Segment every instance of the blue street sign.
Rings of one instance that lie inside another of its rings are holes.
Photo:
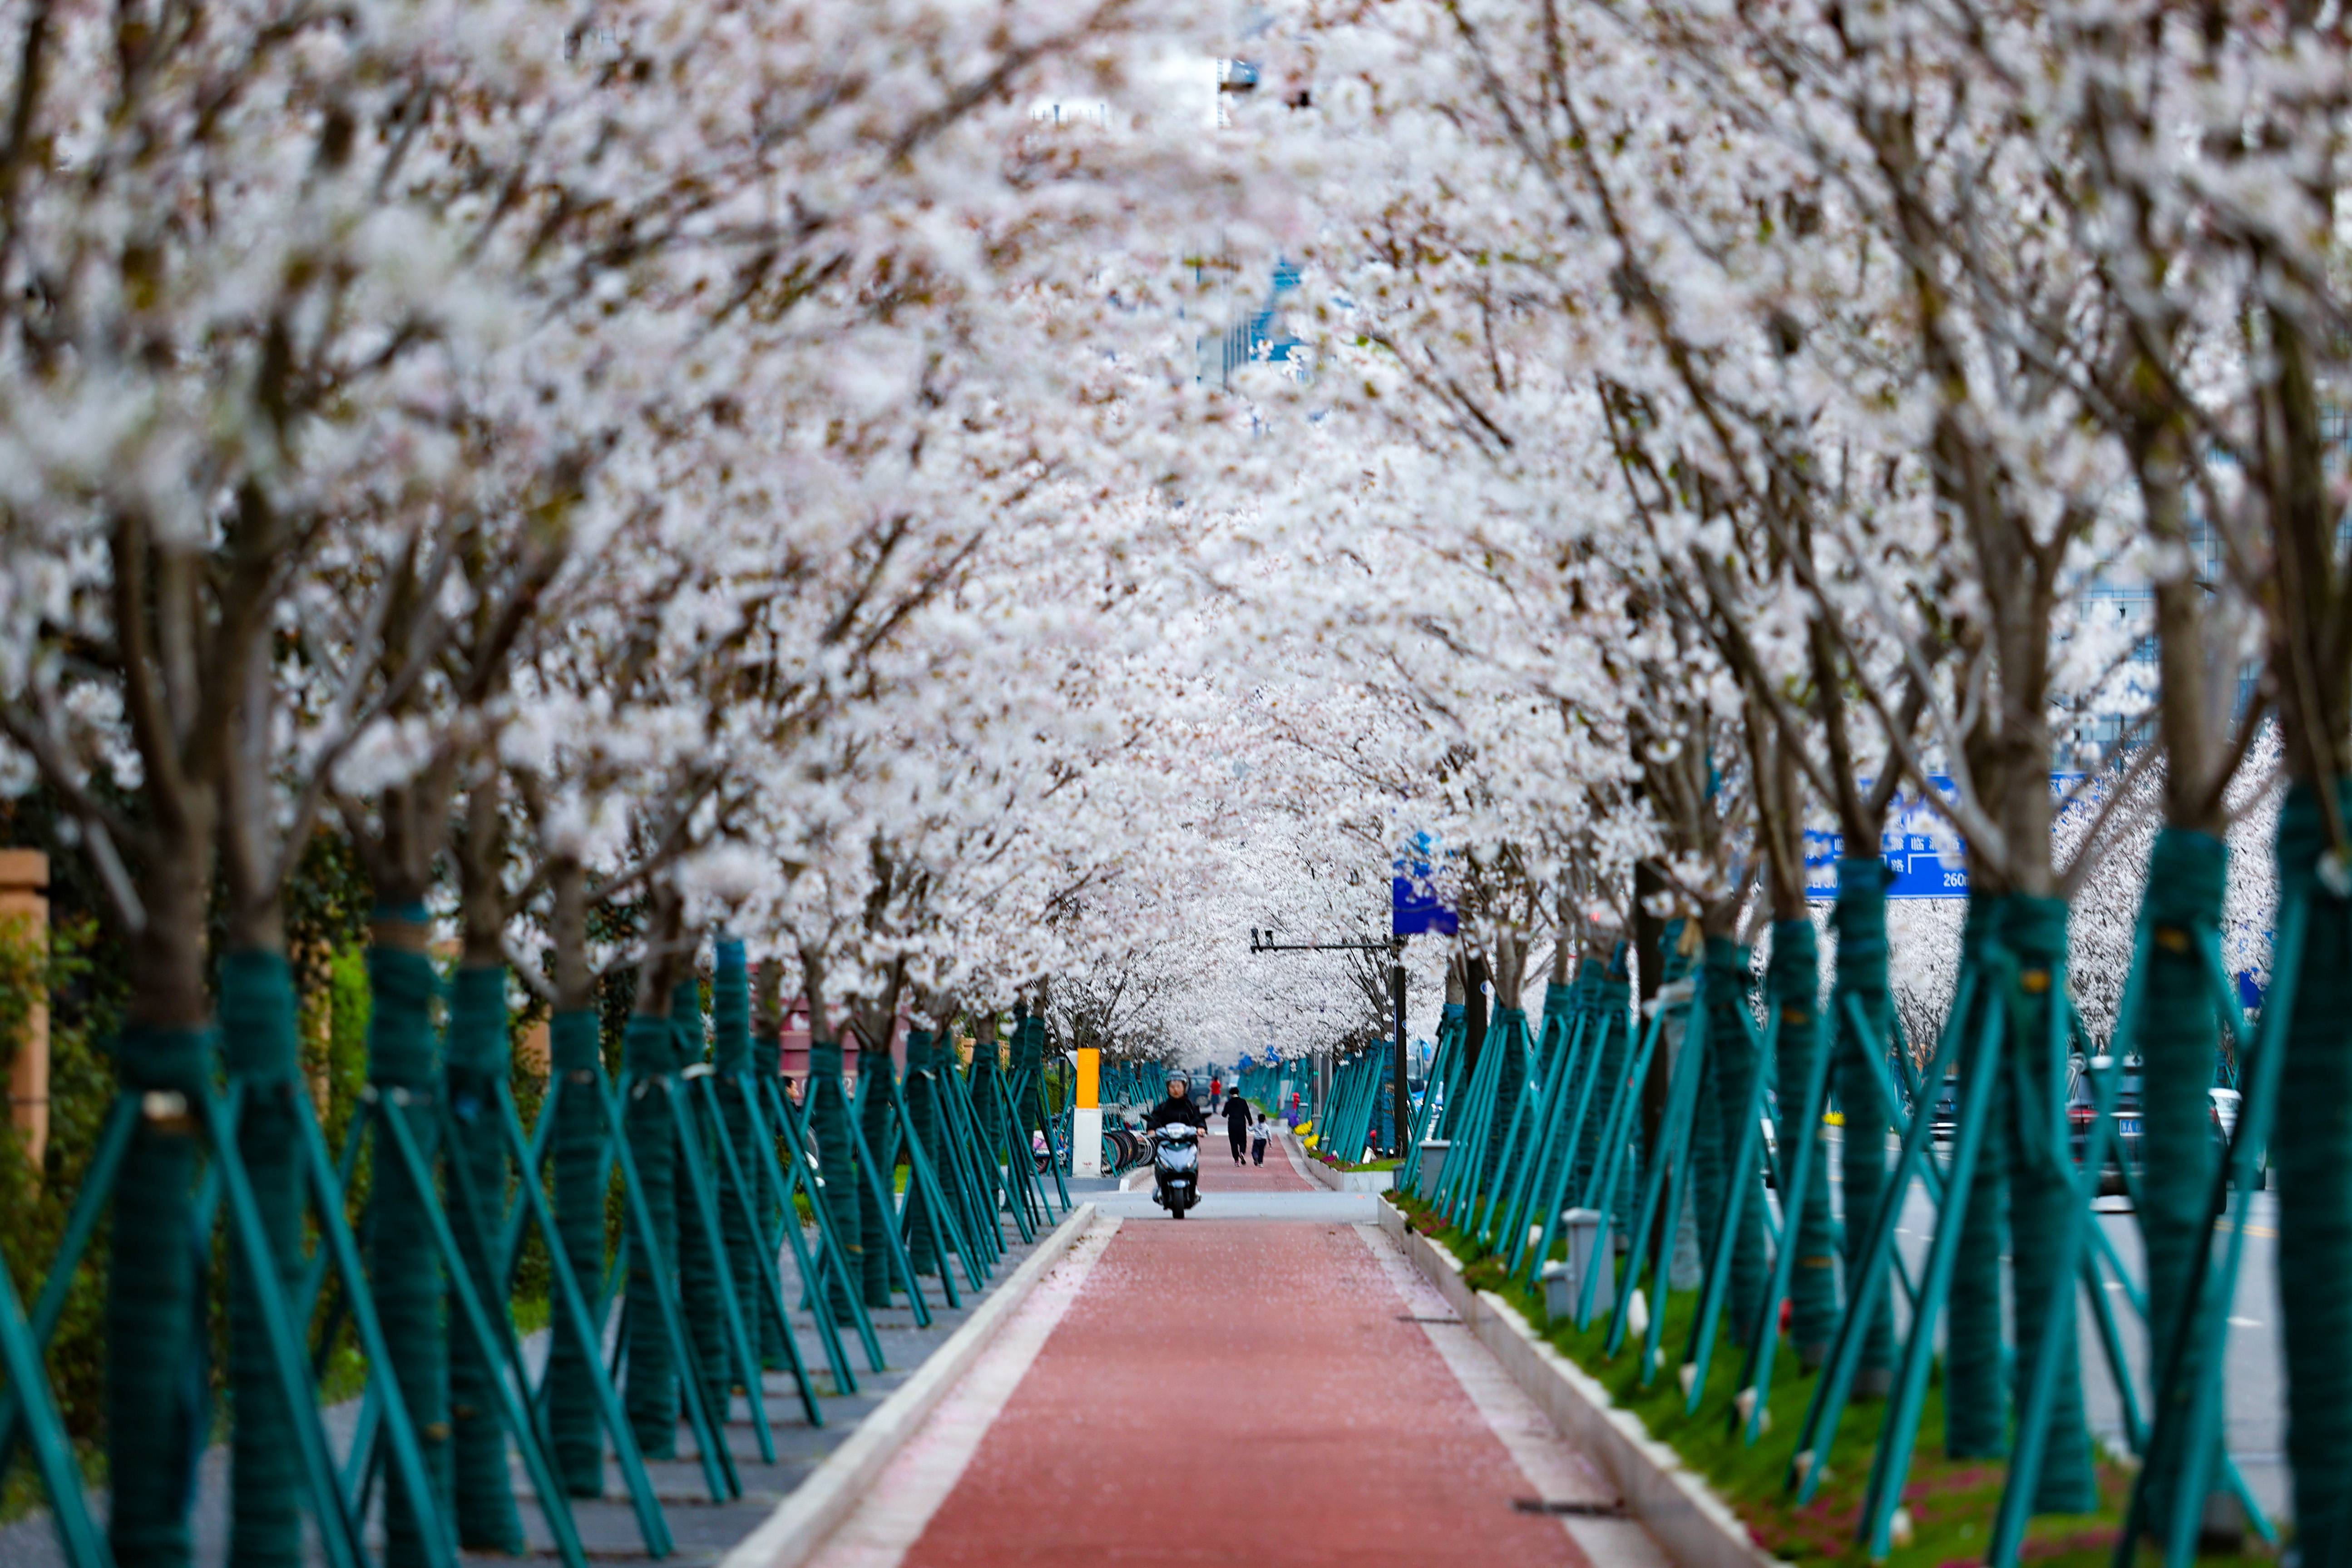
[[[1892,876],[1886,895],[1891,899],[1957,899],[1968,896],[1969,878],[1965,847],[1954,828],[1925,799],[1898,794],[1881,837],[1880,852]],[[1845,854],[1842,833],[1809,830],[1804,833],[1807,893],[1810,900],[1830,900],[1836,892],[1835,861]],[[2053,790],[2062,795],[2082,781],[2082,773],[2054,773],[2050,776]],[[1956,786],[1947,775],[1928,775],[1936,793],[1948,800],[1956,795]]]
[[[1429,858],[1433,844],[1428,833],[1416,834],[1412,849],[1397,858],[1392,864],[1392,936],[1402,937],[1431,932],[1453,936],[1458,930],[1458,916],[1440,898],[1432,883],[1433,867]]]

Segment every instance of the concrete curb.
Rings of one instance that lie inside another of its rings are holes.
[[[797,1568],[850,1516],[885,1467],[993,1340],[1045,1272],[1062,1258],[1093,1222],[1097,1206],[1090,1202],[1079,1205],[1000,1288],[836,1448],[751,1533],[724,1554],[718,1568]]]
[[[1379,1205],[1380,1224],[1431,1281],[1519,1388],[1541,1408],[1562,1436],[1589,1452],[1613,1479],[1627,1506],[1680,1568],[1777,1568],[1778,1561],[1756,1543],[1743,1521],[1665,1444],[1651,1436],[1638,1416],[1617,1407],[1603,1386],[1537,1335],[1515,1307],[1493,1292],[1471,1290],[1452,1254],[1408,1226],[1405,1214],[1388,1203]]]
[[[1393,1190],[1394,1173],[1387,1171],[1363,1172],[1338,1172],[1311,1156],[1293,1160],[1309,1180],[1328,1190],[1354,1194],[1377,1194]]]

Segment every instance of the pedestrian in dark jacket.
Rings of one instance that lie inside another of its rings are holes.
[[[1245,1163],[1244,1147],[1252,1112],[1248,1103],[1236,1089],[1225,1100],[1223,1108],[1234,1163],[1238,1167]]]

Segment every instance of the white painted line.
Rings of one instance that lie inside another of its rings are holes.
[[[897,1568],[959,1482],[977,1448],[1076,1297],[1121,1222],[1117,1216],[1098,1215],[1058,1265],[1039,1281],[999,1334],[874,1480],[856,1508],[807,1561],[810,1568]]]
[[[1454,1317],[1453,1308],[1434,1286],[1412,1266],[1377,1224],[1357,1224],[1353,1228],[1489,1428],[1496,1433],[1539,1499],[1551,1502],[1615,1500],[1617,1491],[1591,1459],[1570,1446],[1539,1407],[1521,1390],[1465,1324],[1431,1320]],[[1671,1568],[1671,1560],[1637,1520],[1559,1516],[1562,1529],[1596,1568]]]

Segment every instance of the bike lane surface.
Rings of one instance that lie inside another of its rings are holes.
[[[1203,1205],[1181,1223],[1158,1214],[1098,1218],[878,1480],[857,1511],[812,1561],[824,1568],[1052,1568],[1268,1563],[1363,1567],[1455,1563],[1660,1568],[1665,1561],[1637,1524],[1523,1512],[1519,1501],[1601,1501],[1613,1494],[1597,1468],[1571,1451],[1376,1226],[1324,1220],[1214,1219],[1216,1194],[1311,1192],[1276,1146],[1264,1166],[1237,1170],[1204,1140]]]

